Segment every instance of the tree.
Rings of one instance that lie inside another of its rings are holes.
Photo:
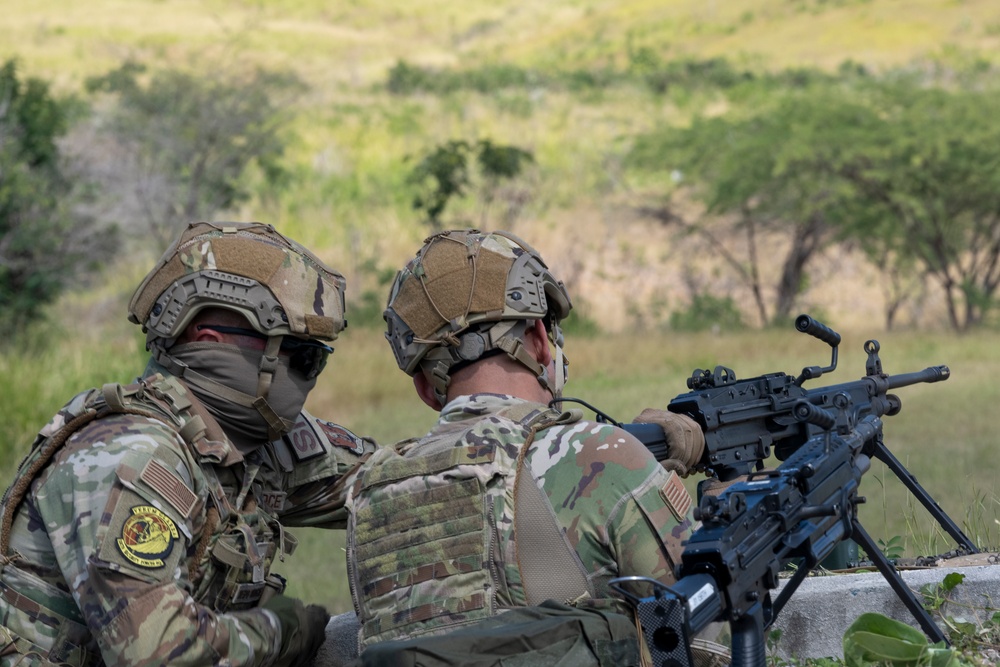
[[[418,161],[409,173],[408,180],[417,190],[413,203],[414,209],[424,212],[424,222],[435,232],[444,229],[443,213],[450,201],[465,196],[475,182],[480,204],[480,226],[485,228],[493,205],[499,199],[505,199],[507,206],[503,214],[503,226],[508,226],[517,218],[528,196],[522,191],[503,192],[503,186],[522,175],[525,165],[535,161],[531,152],[512,146],[498,145],[487,139],[472,143],[461,140],[451,140],[436,147]],[[471,168],[470,157],[474,157],[476,170]]]
[[[697,118],[689,128],[664,128],[639,138],[629,156],[631,165],[669,170],[680,183],[673,196],[688,194],[703,202],[706,215],[697,221],[683,218],[670,203],[654,213],[666,223],[677,225],[687,233],[701,235],[750,290],[761,324],[787,320],[808,277],[809,263],[836,238],[840,226],[853,209],[853,186],[840,175],[841,165],[851,159],[855,146],[842,140],[848,130],[856,137],[872,130],[876,117],[865,106],[847,100],[839,90],[826,86],[813,86],[800,91],[770,91],[769,100],[754,106],[748,115],[735,112],[722,116]],[[779,267],[773,286],[774,298],[767,298],[768,263]],[[776,237],[784,238],[784,255],[759,246]]]
[[[19,79],[15,62],[11,60],[0,66],[0,340],[7,341],[27,324],[41,318],[44,306],[56,299],[69,285],[97,267],[117,249],[117,237],[115,228],[103,226],[81,213],[80,206],[85,188],[67,178],[57,141],[67,132],[72,102],[53,97],[44,81],[36,78]]]
[[[879,99],[881,130],[873,135],[853,161],[844,165],[843,173],[868,200],[874,215],[857,221],[849,229],[873,255],[887,257],[897,266],[916,265],[941,287],[945,297],[950,326],[960,332],[981,323],[995,303],[1000,277],[1000,129],[993,114],[1000,102],[1000,92],[991,89],[955,90],[922,87],[910,81],[885,86]]]
[[[261,70],[234,73],[229,68],[202,64],[197,74],[170,68],[149,74],[141,63],[129,62],[119,68],[87,82],[89,92],[107,94],[115,103],[109,113],[107,129],[126,153],[118,177],[130,186],[136,209],[159,242],[165,245],[175,234],[176,225],[196,220],[211,219],[249,198],[251,191],[241,179],[252,164],[260,168],[271,185],[281,183],[285,175],[280,163],[286,142],[282,134],[291,97],[305,89],[303,83],[292,75]]]

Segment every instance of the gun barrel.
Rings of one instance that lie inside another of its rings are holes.
[[[927,368],[921,371],[890,376],[888,378],[888,388],[893,389],[919,383],[932,383],[947,380],[950,376],[950,369],[944,365],[940,365]]]

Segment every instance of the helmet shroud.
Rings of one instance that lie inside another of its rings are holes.
[[[539,381],[557,396],[565,378],[560,322],[571,310],[571,302],[563,284],[553,276],[539,254],[523,240],[507,232],[498,231],[486,234],[474,229],[445,231],[429,237],[413,259],[396,276],[384,315],[387,325],[386,337],[394,352],[398,366],[411,376],[421,369],[426,371],[439,400],[444,403],[451,372],[459,365],[475,361],[494,351],[502,351],[526,366],[539,377]],[[523,337],[527,323],[538,318],[545,322],[549,337],[557,351],[557,378],[553,381],[548,374],[523,348]]]
[[[273,226],[259,223],[202,222],[190,224],[145,278],[133,295],[129,305],[129,320],[144,327],[148,340],[165,339],[168,346],[201,310],[211,306],[240,312],[254,329],[268,336],[290,335],[333,341],[345,326],[345,280],[304,247],[277,232]]]

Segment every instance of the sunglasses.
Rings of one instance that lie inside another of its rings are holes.
[[[314,379],[325,368],[328,358],[333,352],[333,348],[313,339],[302,339],[286,335],[282,340],[279,351],[288,355],[290,368],[300,373],[307,379]],[[204,324],[196,326],[196,330],[209,329],[222,333],[248,336],[266,341],[268,336],[252,329],[218,325]]]

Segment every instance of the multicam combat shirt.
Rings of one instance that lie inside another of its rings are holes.
[[[125,389],[113,384],[77,396],[41,431],[35,446],[51,441],[65,423],[90,409],[117,402],[122,408],[78,427],[34,477],[5,530],[8,546],[0,561],[0,665],[264,665],[272,663],[281,646],[276,616],[256,608],[265,589],[272,558],[291,551],[294,540],[283,526],[343,527],[346,516],[343,504],[349,469],[374,449],[374,443],[303,412],[291,434],[244,457],[179,381],[155,375]]]
[[[544,406],[507,396],[479,394],[455,399],[444,408],[434,429],[425,437],[381,449],[370,460],[349,493],[348,557],[353,596],[362,626],[362,644],[438,633],[494,615],[501,609],[539,603],[549,592],[547,579],[580,582],[564,599],[575,604],[614,604],[608,582],[617,576],[642,575],[673,583],[673,566],[693,525],[690,498],[675,473],[665,471],[637,439],[615,426],[564,416]],[[538,502],[521,504],[532,491],[533,484]],[[532,595],[534,585],[546,589],[544,595]],[[548,561],[538,551],[548,548],[552,555]],[[576,569],[574,576],[565,577],[566,569]]]

